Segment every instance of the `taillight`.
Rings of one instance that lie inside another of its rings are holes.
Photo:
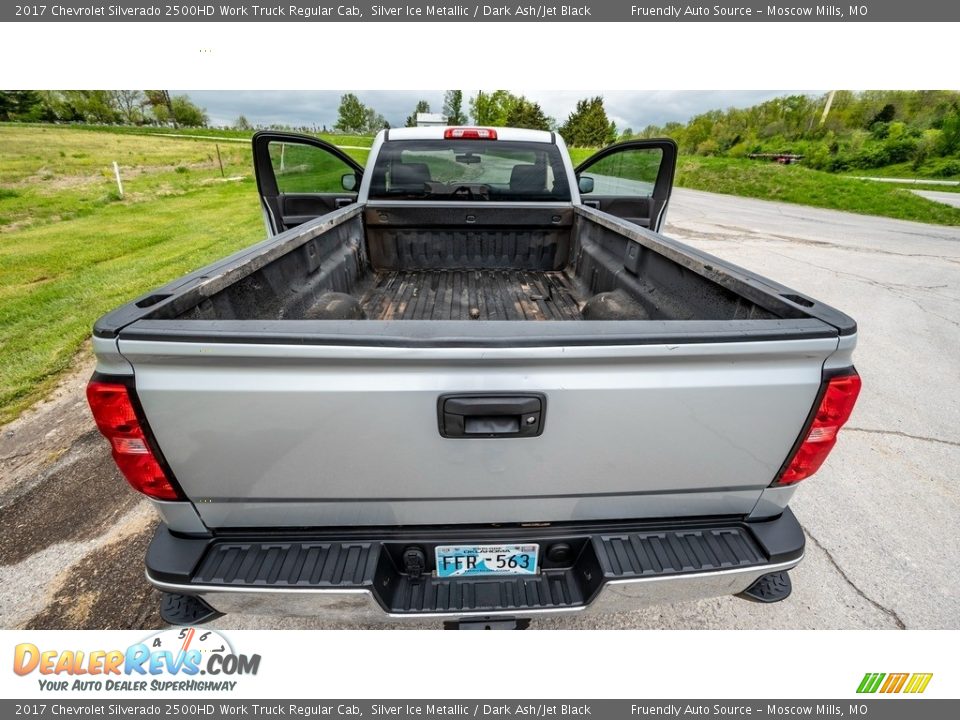
[[[446,129],[444,133],[444,139],[470,139],[497,140],[497,133],[495,129],[489,128],[478,128],[452,127]]]
[[[838,431],[849,419],[861,388],[861,378],[851,367],[850,374],[835,376],[829,379],[812,422],[804,438],[784,471],[774,484],[779,485],[788,485],[793,484],[810,476],[818,470],[835,445]]]
[[[151,497],[162,500],[177,500],[181,497],[169,480],[150,447],[138,418],[126,385],[92,380],[87,387],[87,398],[99,431],[111,442],[113,457],[119,469],[134,489]]]

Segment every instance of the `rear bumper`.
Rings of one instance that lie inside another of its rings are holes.
[[[790,569],[802,560],[805,536],[788,508],[777,518],[760,522],[730,520],[611,524],[544,528],[426,529],[344,538],[342,529],[338,539],[311,533],[300,537],[255,535],[196,539],[177,537],[161,524],[147,554],[147,579],[161,591],[198,596],[218,612],[317,617],[333,621],[366,622],[500,617],[619,612],[655,605],[740,593],[764,574]],[[423,549],[430,563],[434,545],[510,541],[539,542],[543,559],[542,571],[535,577],[437,579],[428,570],[418,578],[402,572],[402,550],[413,545]],[[570,548],[567,558],[552,562],[547,556],[550,547],[562,543]]]

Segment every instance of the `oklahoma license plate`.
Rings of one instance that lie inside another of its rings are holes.
[[[537,572],[539,546],[535,543],[521,545],[470,545],[438,546],[435,550],[437,576],[441,578],[484,575],[531,575]]]

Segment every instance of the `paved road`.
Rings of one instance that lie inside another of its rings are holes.
[[[926,191],[918,190],[913,190],[915,194],[930,200],[960,208],[960,193],[954,192]]]
[[[944,180],[921,178],[902,178],[880,177],[856,176],[850,176],[851,178],[879,182],[897,184],[913,184],[930,185],[953,186],[960,185],[960,181],[950,180]]]
[[[824,469],[801,487],[793,505],[808,535],[807,558],[793,574],[795,594],[783,604],[763,606],[729,598],[659,607],[632,614],[536,622],[533,627],[798,628],[960,628],[960,544],[956,539],[960,504],[960,484],[955,477],[960,458],[960,230],[681,190],[674,193],[667,233],[842,308],[859,320],[860,342],[856,358],[865,385],[856,412]],[[159,624],[155,596],[142,579],[141,557],[152,527],[151,515],[132,492],[116,492],[123,486],[85,412],[81,390],[90,365],[82,363],[51,400],[0,432],[0,627],[153,627]],[[229,616],[214,623],[221,628],[326,627],[322,621]]]

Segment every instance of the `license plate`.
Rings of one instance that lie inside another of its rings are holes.
[[[534,575],[537,571],[539,546],[534,544],[522,545],[461,545],[436,547],[435,553],[437,576],[441,578],[486,575]]]

